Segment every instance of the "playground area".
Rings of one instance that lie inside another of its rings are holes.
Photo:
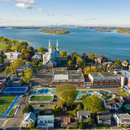
[[[81,101],[88,96],[90,96],[94,94],[101,98],[103,100],[111,100],[115,98],[115,96],[112,92],[105,90],[101,89],[97,90],[99,89],[86,90],[88,89],[78,89],[77,91],[79,92],[77,97],[76,100],[77,101]],[[55,88],[35,88],[32,93],[32,95],[43,95],[41,94],[48,95],[55,95]]]

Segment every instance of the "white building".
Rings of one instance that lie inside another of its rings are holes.
[[[17,52],[17,50],[14,52],[9,52],[4,54],[8,57],[6,58],[12,61],[21,57],[19,56],[22,56],[22,53]]]
[[[117,124],[118,125],[122,125],[120,124],[125,125],[130,125],[130,115],[127,113],[120,114],[122,113],[118,114],[114,114],[113,116]]]
[[[34,125],[36,120],[36,115],[34,113],[30,112],[31,113],[24,113],[24,119],[22,123],[22,125],[24,128],[28,128],[29,127],[29,123],[32,122],[33,122]]]
[[[34,57],[33,55],[32,60],[41,60],[43,58],[43,54],[38,52],[35,52]]]
[[[58,42],[58,41],[57,39],[56,49],[52,49],[52,47],[49,39],[49,45],[48,52],[46,52],[43,56],[43,64],[49,67],[56,67],[58,63],[59,65],[61,58],[59,51]]]

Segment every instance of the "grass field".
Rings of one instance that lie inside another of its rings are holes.
[[[53,96],[32,96],[30,99],[30,101],[52,101],[53,100]]]
[[[8,44],[2,43],[0,43],[0,49],[5,49],[7,45]]]
[[[8,109],[10,105],[11,105],[13,101],[16,97],[17,96],[1,96],[0,94],[0,113],[1,115],[5,114],[5,113]]]

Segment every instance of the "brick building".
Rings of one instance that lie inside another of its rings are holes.
[[[119,86],[120,84],[120,76],[117,76],[116,74],[109,72],[96,72],[92,73],[89,73],[89,78],[91,82],[93,87],[106,87],[109,86],[107,87]]]

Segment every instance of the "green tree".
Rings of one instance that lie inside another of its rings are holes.
[[[79,103],[76,108],[77,111],[81,110],[82,108],[81,104]]]
[[[47,48],[41,47],[36,51],[43,53],[43,52],[47,52],[49,50],[45,49]]]
[[[83,100],[84,110],[89,110],[92,112],[90,113],[95,113],[99,112],[103,110],[103,109],[102,105],[103,107],[102,101],[99,97],[95,95],[92,95],[87,97]]]
[[[88,56],[89,59],[93,61],[95,61],[95,55],[93,53],[89,53]]]
[[[69,60],[67,64],[69,66],[70,66],[74,64],[72,60]]]
[[[34,107],[33,109],[32,105],[26,105],[25,107],[24,105],[23,112],[24,113],[34,112]]]
[[[128,70],[130,73],[130,68]]]
[[[84,129],[84,125],[83,120],[82,118],[79,126],[80,129]]]
[[[89,117],[88,120],[88,125],[91,126],[92,126],[92,121],[93,123],[92,117]]]
[[[77,61],[77,66],[82,68],[82,69],[86,66],[86,62],[84,60],[81,60]]]
[[[3,56],[0,56],[0,64],[3,64],[4,60]]]
[[[30,129],[34,127],[34,124],[31,120],[29,123],[29,127]]]
[[[121,67],[122,65],[122,61],[118,59],[115,59],[115,65],[118,65],[116,66]]]
[[[24,82],[28,84],[29,83],[31,78],[32,78],[33,72],[34,71],[30,68],[27,68],[24,72],[24,77],[23,78]]]
[[[70,84],[61,84],[57,86],[56,89],[56,93],[57,97],[61,99],[64,103],[66,106],[71,106],[75,100],[78,94],[78,92],[74,86]]]
[[[79,128],[79,124],[78,119],[75,124],[75,129],[78,129]]]

